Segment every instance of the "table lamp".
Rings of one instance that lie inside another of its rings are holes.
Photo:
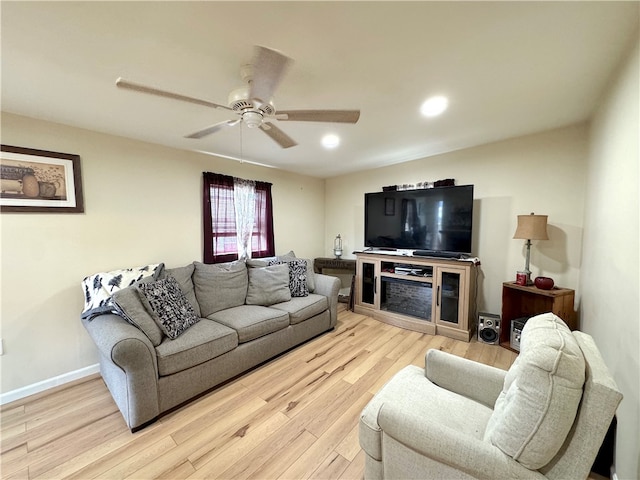
[[[516,239],[527,239],[526,246],[527,247],[525,268],[522,273],[525,275],[524,285],[529,285],[533,284],[531,277],[531,272],[529,268],[530,262],[530,256],[531,240],[548,240],[547,229],[547,215],[536,215],[533,212],[529,215],[518,215],[518,222],[516,231],[513,238]]]

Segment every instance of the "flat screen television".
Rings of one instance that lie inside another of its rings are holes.
[[[471,255],[472,243],[473,201],[473,185],[466,185],[402,191],[390,191],[365,194],[365,246],[380,249],[400,249],[417,250],[424,255],[431,253],[440,256],[452,256]]]

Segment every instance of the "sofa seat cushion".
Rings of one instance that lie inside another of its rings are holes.
[[[288,313],[290,318],[290,322],[292,325],[300,323],[321,313],[329,308],[327,297],[315,294],[310,294],[305,297],[293,297],[290,301],[276,304],[271,306],[270,308],[284,311]]]
[[[159,375],[163,376],[172,374],[205,362],[232,350],[238,346],[238,337],[236,331],[218,323],[205,319],[200,319],[200,321],[192,326],[176,339],[165,338],[161,344],[156,347]]]
[[[573,424],[582,396],[585,377],[585,361],[580,347],[566,324],[554,314],[546,313],[529,319],[522,332],[521,352],[505,376],[504,387],[497,400],[484,437],[498,448],[528,469],[537,470],[550,462],[562,446]]]
[[[382,432],[378,422],[379,413],[385,403],[393,404],[395,408],[400,410],[405,409],[415,415],[425,418],[431,423],[436,423],[456,431],[458,435],[465,435],[481,441],[487,424],[491,416],[492,409],[480,403],[437,386],[425,377],[424,369],[411,365],[402,369],[389,380],[367,405],[361,415],[359,433],[361,446],[369,456],[378,461],[382,461]],[[406,432],[410,436],[412,432]]]
[[[241,305],[211,314],[208,318],[224,325],[236,331],[238,335],[238,343],[244,343],[285,328],[289,325],[289,314],[284,311],[256,305]]]

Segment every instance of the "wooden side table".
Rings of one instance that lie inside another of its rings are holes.
[[[523,317],[530,317],[541,313],[552,312],[563,320],[573,330],[578,329],[577,316],[574,310],[575,292],[571,289],[555,287],[550,290],[543,290],[533,286],[522,286],[512,282],[504,282],[502,293],[502,307],[500,341],[500,345],[512,350],[510,343],[511,321]]]

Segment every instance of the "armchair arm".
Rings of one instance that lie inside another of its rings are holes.
[[[101,372],[104,380],[129,426],[132,430],[159,416],[158,391],[158,369],[155,349],[144,333],[117,315],[105,314],[90,320],[82,320],[85,327],[100,352]]]
[[[503,388],[504,379],[507,371],[486,365],[442,351],[435,349],[427,350],[425,361],[425,375],[432,382],[444,388],[477,401],[492,408],[495,402]]]
[[[315,288],[314,293],[326,296],[329,302],[331,326],[334,327],[337,323],[337,307],[339,290],[341,285],[340,281],[338,278],[322,274],[316,273],[314,274],[315,282]]]
[[[461,471],[474,478],[492,480],[501,478],[520,479],[536,479],[540,480],[545,478],[541,473],[524,467],[490,443],[462,433],[437,423],[430,423],[421,415],[396,406],[390,402],[383,405],[379,414],[378,421],[383,433],[419,455],[450,469]],[[392,451],[387,457],[383,448],[383,462],[386,470],[396,471],[393,462],[402,462],[403,458],[395,458]],[[403,469],[403,465],[398,465],[399,470]]]

